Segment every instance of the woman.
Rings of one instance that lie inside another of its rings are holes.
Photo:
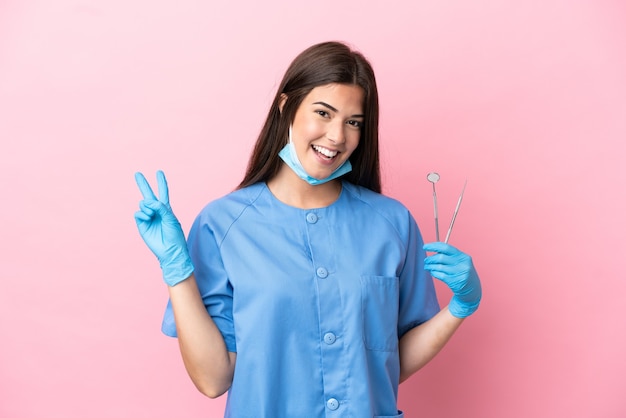
[[[310,47],[293,60],[282,81],[254,149],[244,178],[237,190],[207,205],[195,220],[187,241],[170,207],[164,174],[158,171],[159,199],[139,172],[135,177],[144,197],[135,216],[142,237],[160,261],[170,297],[163,324],[164,333],[178,337],[181,354],[190,377],[199,390],[211,398],[229,391],[225,417],[403,417],[397,406],[398,385],[435,356],[467,316],[477,309],[481,296],[480,282],[469,256],[444,243],[424,244],[414,219],[402,204],[380,194],[378,135],[378,98],[373,68],[361,54],[338,42],[327,42]],[[454,293],[449,305],[440,310],[430,273],[448,284]],[[425,251],[436,252],[427,259]]]

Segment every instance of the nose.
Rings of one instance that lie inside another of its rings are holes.
[[[332,142],[336,144],[340,144],[345,142],[346,138],[345,137],[345,124],[341,121],[337,120],[332,122],[328,128],[326,135],[328,139]]]

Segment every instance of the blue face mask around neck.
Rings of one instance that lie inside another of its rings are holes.
[[[327,177],[323,179],[317,179],[309,175],[305,170],[298,158],[292,139],[292,128],[290,125],[289,130],[289,141],[279,153],[280,158],[303,180],[312,185],[317,185],[322,184],[337,178],[351,171],[352,167],[350,161],[346,160],[343,164],[336,169]]]

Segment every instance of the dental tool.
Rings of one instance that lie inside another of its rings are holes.
[[[435,172],[430,172],[427,176],[427,180],[432,183],[433,191],[434,215],[435,221],[435,227],[436,241],[440,241],[439,227],[438,222],[438,208],[436,190],[435,185],[440,179],[440,175]],[[467,180],[466,180],[460,195],[447,232],[444,243],[448,243],[456,218],[461,205],[467,183]]]
[[[460,196],[459,197],[453,216],[444,242],[447,244],[456,218],[462,201],[465,189],[467,184],[467,180],[465,180],[465,184],[464,185]]]
[[[427,180],[432,183],[433,191],[434,212],[435,226],[436,237],[436,241],[440,240],[439,234],[438,217],[438,213],[437,198],[435,184],[439,181],[440,177],[438,173],[432,172],[427,175]]]

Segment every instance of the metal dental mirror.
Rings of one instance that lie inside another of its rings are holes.
[[[434,212],[435,225],[436,241],[440,241],[439,233],[438,218],[438,213],[437,198],[435,184],[440,180],[440,176],[437,172],[432,172],[427,175],[427,180],[432,183],[433,190]]]
[[[427,180],[432,183],[433,189],[434,212],[436,240],[440,241],[439,229],[438,222],[438,210],[436,190],[435,185],[440,179],[440,175],[436,172],[432,172],[427,175]],[[467,180],[466,180],[462,191],[457,203],[450,225],[447,232],[446,237],[444,242],[447,243],[450,237],[453,226],[459,210],[467,183]]]

